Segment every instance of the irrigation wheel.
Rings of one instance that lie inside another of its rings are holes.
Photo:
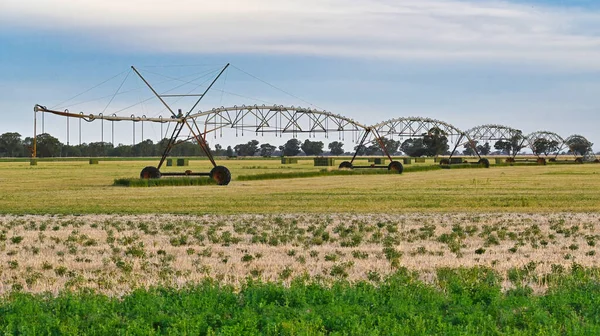
[[[440,165],[448,165],[450,164],[450,160],[446,158],[440,160]]]
[[[144,168],[143,168],[140,174],[140,178],[143,179],[157,179],[161,177],[161,174],[158,168],[152,166],[148,166]]]
[[[341,164],[340,162],[339,169],[352,169],[353,167],[352,163],[348,161],[343,161]]]
[[[537,164],[542,165],[546,165],[547,163],[545,158],[538,158],[537,160]]]
[[[210,175],[210,177],[217,182],[218,185],[227,185],[230,183],[231,179],[231,174],[229,170],[226,167],[222,166],[216,166],[211,170]]]
[[[485,166],[485,168],[489,168],[490,167],[490,163],[488,159],[486,158],[482,158],[477,162],[481,165]]]
[[[391,171],[395,171],[399,174],[402,174],[403,170],[403,164],[398,161],[392,161],[388,166],[388,170]]]

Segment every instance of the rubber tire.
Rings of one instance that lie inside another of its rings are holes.
[[[217,182],[218,185],[227,185],[230,183],[231,179],[231,174],[229,170],[226,167],[222,166],[215,166],[210,172],[210,177]]]
[[[391,171],[395,171],[399,174],[402,174],[403,172],[403,164],[398,161],[392,161],[388,166],[388,170]]]
[[[508,163],[514,163],[515,161],[515,159],[513,158],[507,158],[505,162]]]
[[[575,162],[579,164],[583,164],[584,162],[583,163],[583,158],[576,158]]]
[[[152,166],[148,166],[141,170],[140,177],[142,179],[156,179],[161,178],[161,174],[158,168]]]
[[[537,164],[542,165],[546,165],[547,163],[545,158],[538,158],[537,160]]]
[[[450,164],[450,160],[446,158],[442,159],[441,159],[439,164],[442,165],[448,165]]]
[[[486,158],[481,158],[478,162],[479,164],[485,166],[483,167],[488,168],[490,167],[490,163],[488,159]]]
[[[351,162],[347,161],[343,161],[341,164],[340,162],[339,169],[353,169],[353,166]]]

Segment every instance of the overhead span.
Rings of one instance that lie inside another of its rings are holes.
[[[480,140],[485,141],[490,141],[507,140],[512,139],[515,137],[523,137],[521,130],[515,129],[508,126],[501,125],[495,124],[487,124],[474,127],[466,131],[466,132],[472,139],[476,141]]]
[[[588,146],[592,146],[593,144],[583,136],[581,135],[576,134],[570,136],[564,141],[566,145],[568,145],[572,143],[578,143],[583,144]]]
[[[322,110],[300,107],[277,105],[258,105],[248,106],[243,105],[237,106],[216,108],[191,114],[187,118],[205,125],[205,134],[224,128],[231,128],[256,132],[301,133],[310,132],[361,131],[365,131],[368,127],[348,117]],[[162,116],[157,117],[135,116],[124,116],[96,114],[74,113],[67,110],[61,111],[48,109],[41,105],[35,105],[35,112],[45,112],[63,116],[83,119],[90,122],[96,120],[147,122],[175,122],[179,123],[184,122],[184,117],[163,118]]]
[[[383,136],[388,135],[394,135],[410,137],[417,136],[421,136],[427,133],[434,128],[438,128],[447,135],[454,136],[462,136],[466,134],[456,127],[448,123],[438,120],[429,118],[417,117],[403,117],[399,118],[393,119],[376,124],[370,127]]]
[[[454,143],[454,147],[450,153],[450,159],[454,155],[458,146],[462,143],[464,138],[468,142],[473,142],[469,135],[451,124],[436,119],[420,117],[402,117],[382,122],[371,126],[371,130],[375,133],[378,138],[385,137],[391,137],[396,136],[403,138],[423,137],[425,135],[430,134],[432,129],[438,129],[447,137],[450,142]],[[477,157],[480,154],[476,150]]]
[[[188,116],[200,123],[204,120],[205,134],[225,128],[231,128],[258,133],[268,132],[275,133],[321,133],[351,131],[365,131],[368,127],[348,117],[322,110],[292,106],[272,105],[259,105],[244,106],[222,107],[192,114]]]
[[[570,152],[577,157],[578,155],[582,155],[584,157],[577,158],[578,162],[598,162],[597,158],[592,148],[593,144],[588,139],[581,135],[576,134],[568,137],[564,142],[566,147],[568,147]]]
[[[525,143],[527,140],[520,130],[507,126],[495,124],[487,124],[483,125],[477,126],[466,131],[466,134],[469,136],[470,140],[465,141],[460,145],[464,145],[470,142],[474,149],[480,141],[486,143],[492,141],[498,142],[499,141],[504,141],[509,143],[508,148],[508,153],[512,152],[512,158],[514,159],[518,152],[523,148]]]
[[[530,148],[535,154],[539,156],[543,153],[546,154],[554,153],[556,158],[559,153],[565,146],[565,140],[561,136],[556,133],[548,131],[538,131],[530,134],[526,136]],[[555,142],[556,146],[556,150],[549,151],[548,153],[544,153],[545,151],[538,149],[540,139],[548,142]]]
[[[555,141],[559,143],[561,145],[563,145],[565,141],[561,136],[556,133],[548,131],[539,131],[531,133],[530,134],[526,136],[529,142],[535,141],[537,139],[542,139]]]

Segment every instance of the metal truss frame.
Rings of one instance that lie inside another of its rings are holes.
[[[528,143],[530,149],[535,153],[535,141],[538,139],[542,139],[550,141],[556,141],[559,147],[558,148],[554,155],[554,159],[559,156],[560,151],[564,149],[566,145],[564,139],[559,135],[553,132],[547,131],[536,131],[526,136]],[[535,156],[541,157],[540,153]]]
[[[222,107],[189,115],[197,121],[204,120],[204,134],[215,132],[220,132],[224,129],[229,128],[236,129],[236,132],[250,132],[258,134],[273,133],[277,135],[290,134],[294,136],[299,133],[308,133],[309,135],[319,133],[351,132],[358,133],[364,131],[368,127],[349,118],[326,111],[300,107],[277,105],[259,105],[244,106]]]
[[[517,137],[521,138],[518,145],[521,149],[527,140],[527,138],[523,134],[521,130],[498,124],[486,124],[471,128],[465,132],[475,142],[471,143],[475,144],[480,141],[486,141],[484,142],[506,140],[511,141]],[[513,160],[516,156],[518,151],[515,151],[512,156]],[[470,142],[464,142],[460,145],[463,145]],[[472,146],[474,149],[476,146]]]
[[[372,131],[376,134],[378,138],[387,137],[413,138],[418,137],[422,137],[430,133],[432,129],[438,129],[447,137],[450,142],[455,144],[453,149],[450,154],[450,160],[455,153],[457,148],[465,138],[470,143],[472,140],[468,133],[464,132],[458,128],[446,122],[435,119],[420,117],[403,117],[389,120],[371,126]],[[481,159],[479,152],[475,149],[477,156]]]
[[[581,162],[597,162],[598,159],[595,154],[591,148],[593,144],[583,136],[578,134],[574,134],[565,139],[564,143],[574,155],[576,158],[576,162],[578,158],[579,159],[572,149],[571,146],[571,142],[575,141],[579,141],[580,143],[584,144],[588,147],[588,151],[585,153],[581,159]]]

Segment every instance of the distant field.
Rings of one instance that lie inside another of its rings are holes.
[[[318,171],[324,167],[314,167],[311,161],[301,161],[297,164],[283,165],[277,160],[223,160],[219,162],[231,170],[234,179],[229,186],[208,186],[141,188],[112,187],[115,178],[136,177],[145,165],[156,165],[156,159],[149,161],[102,161],[97,165],[90,165],[86,162],[41,162],[36,166],[31,166],[26,162],[0,162],[0,213],[70,214],[75,213],[177,213],[193,214],[214,213],[328,213],[332,212],[393,213],[428,211],[441,212],[497,212],[600,211],[600,164],[494,167],[489,169],[445,170],[406,173],[401,175],[331,176],[313,178],[254,181],[236,181],[237,176],[270,173],[284,173]],[[211,167],[207,160],[190,161],[190,167],[164,167],[163,171],[209,171]],[[369,164],[366,160],[357,164]]]

